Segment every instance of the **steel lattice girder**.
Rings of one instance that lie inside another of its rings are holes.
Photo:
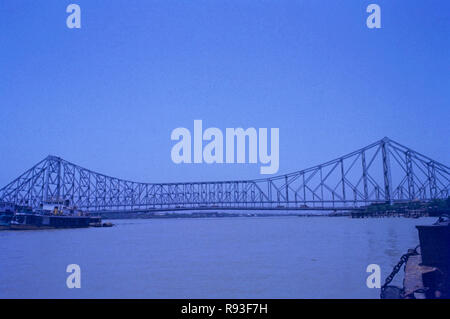
[[[0,190],[0,201],[35,207],[47,201],[68,201],[72,206],[91,211],[142,211],[149,210],[203,208],[241,209],[351,209],[372,203],[397,201],[426,200],[449,197],[450,184],[450,168],[387,138],[380,141],[341,157],[314,167],[288,174],[264,179],[229,181],[181,183],[139,183],[111,177],[91,171],[54,156],[49,156]]]

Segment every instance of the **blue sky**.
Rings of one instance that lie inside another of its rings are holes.
[[[0,7],[0,185],[4,185],[49,154],[57,155],[75,163],[110,175],[138,181],[160,182],[252,178],[260,177],[258,164],[175,165],[171,160],[171,131],[179,126],[193,129],[193,119],[202,119],[204,127],[257,127],[278,127],[280,131],[280,174],[304,168],[332,159],[387,136],[443,163],[449,164],[450,72],[450,1],[339,1],[335,0],[281,1],[242,0],[218,1],[44,0],[2,0]],[[382,11],[382,29],[371,30],[366,27],[366,6],[371,3],[379,4]],[[71,3],[80,4],[82,29],[66,28],[66,6]]]

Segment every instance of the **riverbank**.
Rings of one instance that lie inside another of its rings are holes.
[[[182,218],[220,218],[243,217],[314,217],[346,217],[350,216],[350,213],[343,212],[337,213],[304,213],[300,214],[288,213],[256,213],[241,212],[237,213],[233,212],[201,212],[193,211],[191,212],[142,212],[102,213],[101,215],[102,219],[151,219],[155,218],[159,219]]]

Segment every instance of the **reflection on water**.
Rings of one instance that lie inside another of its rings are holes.
[[[395,230],[396,229],[393,229],[391,225],[388,228],[388,233],[387,242],[388,246],[386,247],[385,254],[391,257],[395,257],[400,255],[401,253],[398,248],[397,242],[398,242],[397,234]]]
[[[267,217],[257,218],[154,219],[114,221],[118,225],[112,228],[27,231],[20,232],[0,231],[0,248],[2,255],[0,262],[0,298],[59,298],[378,298],[379,290],[366,288],[366,266],[373,263],[381,265],[383,281],[398,261],[401,255],[418,244],[416,225],[433,223],[433,218],[410,219],[398,218],[366,219],[332,218]],[[78,264],[81,268],[82,288],[69,290],[66,285],[66,268],[67,264]],[[401,272],[394,283],[401,283]]]

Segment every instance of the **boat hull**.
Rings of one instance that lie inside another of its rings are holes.
[[[47,215],[27,214],[21,214],[15,216],[9,227],[10,230],[28,230],[45,229],[68,228],[86,228],[90,226],[92,219],[90,216],[51,216]]]

